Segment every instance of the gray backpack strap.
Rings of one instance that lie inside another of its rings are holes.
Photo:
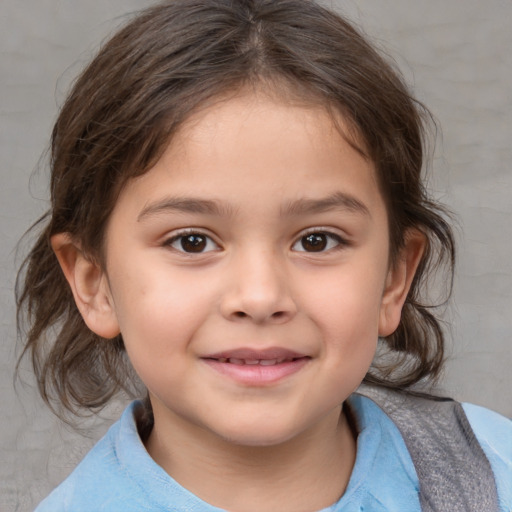
[[[438,400],[414,396],[404,393],[363,385],[357,392],[371,399],[392,419],[402,435],[415,467],[419,479],[420,489],[420,502],[423,512],[499,512],[499,504],[495,480],[490,464],[476,438],[460,403],[450,400]]]

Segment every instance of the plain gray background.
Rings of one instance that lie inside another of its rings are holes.
[[[359,24],[376,43],[394,56],[418,98],[428,104],[443,129],[439,139],[430,184],[435,196],[445,202],[460,216],[459,257],[454,302],[447,313],[452,339],[443,390],[459,399],[479,403],[512,417],[512,354],[510,334],[512,330],[512,120],[512,0],[342,0],[329,2]],[[0,220],[0,365],[1,414],[0,419],[0,511],[28,511],[65,476],[124,406],[119,401],[102,414],[106,420],[83,420],[89,435],[84,436],[61,424],[45,409],[31,385],[13,389],[13,370],[17,353],[13,293],[16,268],[20,261],[15,248],[23,232],[46,208],[47,170],[37,164],[45,149],[57,111],[73,78],[89,59],[100,42],[123,19],[122,15],[151,3],[138,0],[0,0],[0,153],[1,157]],[[30,383],[30,372],[23,370],[23,377]],[[41,169],[30,179],[34,169]]]

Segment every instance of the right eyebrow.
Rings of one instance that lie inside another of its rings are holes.
[[[171,212],[205,214],[221,216],[231,216],[233,213],[232,209],[214,200],[204,199],[189,197],[168,197],[163,199],[147,204],[138,215],[137,221],[141,221],[148,217],[156,216],[162,214]]]

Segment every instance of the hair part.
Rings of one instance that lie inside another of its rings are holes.
[[[427,197],[422,181],[426,126],[432,121],[429,112],[411,97],[398,71],[380,55],[354,27],[338,15],[309,0],[178,0],[161,3],[140,13],[108,41],[76,81],[54,126],[51,142],[51,208],[35,227],[45,226],[18,274],[17,295],[19,333],[27,326],[26,341],[22,355],[30,354],[41,394],[48,404],[61,404],[70,411],[101,408],[121,389],[133,393],[136,386],[121,336],[109,341],[92,334],[83,321],[49,242],[52,234],[68,232],[88,256],[102,263],[105,227],[125,182],[146,172],[156,163],[178,129],[197,109],[246,86],[264,87],[323,105],[349,125],[348,139],[363,142],[358,148],[373,162],[389,215],[391,262],[395,261],[410,229],[420,230],[427,239],[427,246],[404,307],[399,328],[384,340],[392,357],[385,364],[377,361],[365,379],[383,386],[405,388],[439,375],[443,362],[444,334],[431,306],[420,297],[426,281],[437,269],[446,268],[451,282],[455,257],[454,239],[442,208]]]

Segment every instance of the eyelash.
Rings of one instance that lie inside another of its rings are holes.
[[[347,241],[339,235],[322,229],[313,229],[304,233],[296,240],[292,246],[292,250],[300,243],[303,249],[295,249],[298,252],[313,253],[324,253],[329,251],[338,250],[349,245]],[[316,242],[325,243],[325,245],[319,247],[319,250],[311,250],[309,251],[304,248],[304,241],[309,237],[313,237],[315,236],[317,240],[311,239],[311,242],[316,243]],[[322,240],[318,239],[321,237],[326,237]]]
[[[170,238],[165,240],[163,244],[164,246],[173,248],[175,250],[184,254],[203,254],[206,252],[211,252],[219,248],[219,245],[208,235],[197,230],[189,229],[178,233]],[[195,245],[201,250],[185,250],[183,244],[187,238],[188,236],[190,243],[192,237],[202,238],[205,245]],[[181,247],[176,247],[175,244],[177,244],[180,243]],[[207,248],[213,244],[214,248]]]
[[[293,243],[292,248],[295,252],[316,253],[324,253],[329,251],[338,250],[350,244],[339,235],[322,229],[313,229],[304,233]],[[184,254],[202,254],[216,250],[220,247],[210,236],[197,230],[190,229],[178,233],[165,241],[163,245],[172,248],[177,251]],[[185,243],[188,237],[188,242],[192,244],[187,248],[193,250],[186,250],[183,244]],[[314,244],[307,250],[304,243]],[[199,239],[194,242],[193,237]],[[180,243],[180,248],[175,245]],[[296,247],[300,245],[301,249]],[[306,241],[309,236],[309,240]],[[315,248],[315,244],[318,244]]]

